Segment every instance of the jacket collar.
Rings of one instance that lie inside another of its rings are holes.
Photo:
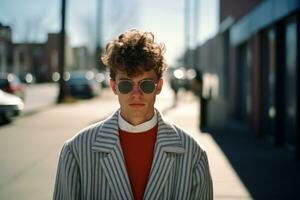
[[[99,130],[96,136],[95,140],[92,145],[92,150],[95,151],[107,153],[109,153],[114,149],[116,145],[118,145],[119,138],[118,127],[118,111],[116,112],[105,120]]]
[[[156,110],[158,122],[158,129],[157,138],[155,146],[155,151],[160,147],[162,151],[172,153],[184,153],[184,150],[181,139],[174,126],[162,116],[160,112]],[[101,152],[110,153],[114,149],[116,145],[119,145],[119,139],[118,116],[118,110],[113,114],[108,119],[104,121],[94,141],[92,146],[92,150]]]
[[[147,121],[138,125],[133,125],[128,122],[121,116],[121,112],[120,111],[118,115],[118,119],[119,129],[120,129],[126,132],[135,133],[141,133],[147,131],[151,129],[157,125],[157,117],[156,110],[155,112],[150,120]]]
[[[93,151],[105,153],[105,156],[102,157],[103,161],[101,164],[109,184],[117,199],[133,199],[133,195],[130,184],[125,164],[123,155],[119,139],[118,116],[118,110],[103,123],[91,147]],[[157,199],[163,188],[162,186],[166,181],[169,173],[172,168],[174,157],[168,155],[169,153],[178,154],[183,154],[185,151],[179,134],[174,126],[162,117],[162,115],[157,110],[158,128],[157,138],[154,149],[154,155],[148,181],[144,195],[144,199]],[[164,173],[164,177],[160,175]]]

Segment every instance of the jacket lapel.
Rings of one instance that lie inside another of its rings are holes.
[[[103,154],[101,164],[103,170],[113,194],[114,194],[116,199],[124,199],[133,200],[133,195],[130,184],[127,172],[121,147],[119,140],[118,125],[118,112],[115,112],[112,117],[111,117],[105,121],[100,129],[98,134],[92,146],[92,150],[98,152],[102,152]]]
[[[185,152],[183,145],[179,136],[175,131],[175,129],[167,122],[162,118],[161,114],[157,110],[158,116],[158,130],[156,143],[154,149],[154,156],[150,173],[147,186],[144,195],[144,199],[147,200],[154,199],[158,199],[163,189],[169,174],[172,168],[173,162],[173,158],[170,154],[181,154]]]

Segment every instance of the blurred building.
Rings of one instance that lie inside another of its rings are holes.
[[[48,34],[48,40],[44,43],[30,43],[26,42],[22,43],[12,43],[12,29],[8,26],[6,26],[0,23],[0,72],[9,72],[14,73],[19,76],[27,75],[25,73],[31,73],[35,78],[37,82],[47,82],[52,81],[52,74],[59,71],[58,61],[60,36],[59,33],[52,33]],[[87,63],[91,63],[89,55],[86,47],[75,48],[75,51],[71,48],[67,37],[66,36],[65,45],[65,63],[66,71],[71,71],[77,69],[90,69],[89,64]]]
[[[52,74],[59,71],[59,51],[60,33],[49,33],[47,41],[43,43],[30,43],[26,42],[22,43],[12,43],[12,29],[8,26],[4,25],[0,22],[0,72],[9,72],[14,73],[19,76],[24,76],[28,73],[32,74],[35,78],[37,82],[47,82],[52,81]],[[87,47],[81,47],[71,48],[69,41],[67,36],[65,39],[65,71],[80,70],[90,70],[96,67],[93,61],[93,57],[89,54]]]
[[[28,73],[33,74],[36,79],[37,82],[43,82],[48,81],[47,68],[48,64],[46,61],[46,53],[45,48],[46,44],[44,43],[14,43],[13,46],[13,58],[14,68],[13,73],[18,74],[16,75],[24,76]]]
[[[300,13],[300,0],[246,0],[242,1],[236,0],[220,0],[220,28],[217,35],[196,49],[197,61],[197,68],[203,72],[203,94],[209,99],[208,106],[207,127],[214,129],[221,129],[236,128],[249,131],[259,136],[269,138],[275,145],[286,147],[295,153],[298,159],[300,159],[299,101],[299,91]]]
[[[48,35],[48,40],[44,43],[17,43],[13,44],[13,69],[11,72],[21,76],[27,73],[31,73],[35,78],[37,82],[47,82],[52,81],[52,75],[54,72],[58,72],[58,62],[59,40],[59,33],[52,33]],[[73,65],[73,52],[66,38],[66,55],[65,53],[66,59],[65,58],[66,65],[66,70],[72,69]]]
[[[87,47],[83,46],[81,47],[75,47],[73,48],[74,62],[74,70],[86,70],[90,68],[91,67],[89,61],[89,55]]]
[[[58,33],[51,33],[49,34],[48,35],[48,39],[46,45],[47,58],[47,62],[49,65],[47,71],[47,72],[51,77],[54,72],[59,72],[59,50],[60,34]],[[74,67],[74,58],[72,49],[70,46],[69,41],[67,35],[65,38],[65,71],[71,71]]]
[[[12,71],[13,61],[13,56],[12,37],[12,31],[10,27],[10,26],[3,25],[0,21],[0,72],[3,72]]]

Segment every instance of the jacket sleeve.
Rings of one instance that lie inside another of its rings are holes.
[[[191,199],[208,200],[212,200],[213,198],[213,186],[212,179],[210,173],[208,161],[208,159],[205,151],[203,151],[200,156],[200,161],[197,162],[194,168],[193,175],[192,186]]]
[[[54,190],[53,200],[79,200],[80,198],[80,175],[78,165],[76,159],[75,159],[73,154],[68,145],[69,144],[65,144],[62,149],[60,155],[57,171]]]

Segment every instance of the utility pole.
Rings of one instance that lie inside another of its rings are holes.
[[[184,66],[187,68],[194,68],[196,64],[196,49],[198,40],[199,28],[199,16],[200,0],[184,0],[184,31],[185,47]]]
[[[197,68],[197,65],[199,65],[198,61],[197,50],[199,35],[199,19],[200,1],[202,0],[195,0],[194,11],[194,28],[193,35],[194,33],[193,41],[194,41],[192,57],[192,62],[193,68]]]
[[[102,49],[103,28],[103,0],[97,0],[97,4],[96,9],[97,7],[96,14],[96,18],[97,16],[96,23],[96,49],[95,53],[96,61],[96,69],[102,71],[106,70],[105,69],[103,64],[100,58],[101,55],[103,50]]]
[[[187,66],[189,62],[189,58],[190,40],[190,0],[184,0],[184,46],[185,50],[184,61],[184,67],[188,67]]]
[[[65,98],[66,94],[66,90],[64,77],[65,67],[65,30],[66,6],[66,0],[62,0],[61,21],[61,26],[59,50],[59,72],[60,76],[59,83],[59,94],[57,98],[57,103],[62,103]]]
[[[200,2],[202,0],[195,0],[194,13],[194,38],[196,42],[195,46],[196,45],[197,47],[197,42],[199,38],[198,33],[199,35],[199,18]]]

